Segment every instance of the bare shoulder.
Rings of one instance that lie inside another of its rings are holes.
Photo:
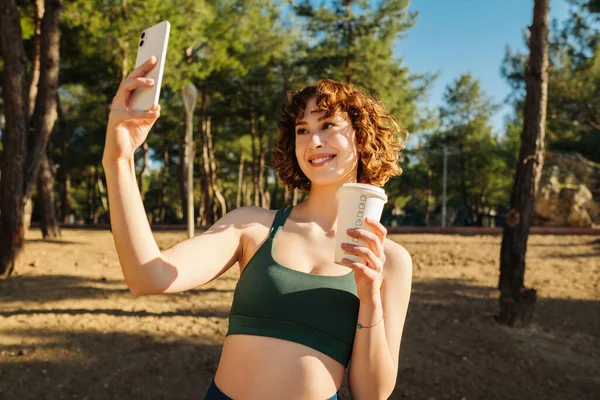
[[[255,206],[245,206],[232,211],[237,213],[236,219],[242,224],[244,233],[251,233],[258,229],[264,228],[268,229],[271,225],[276,214],[276,210],[271,210]]]
[[[243,247],[249,236],[253,237],[260,228],[272,222],[275,211],[268,210],[260,207],[252,206],[243,206],[230,211],[220,219],[203,234],[206,235],[216,234],[225,230],[235,231],[239,240]]]
[[[238,220],[242,227],[241,243],[242,247],[241,254],[239,258],[240,268],[243,269],[252,256],[266,239],[270,228],[275,218],[276,210],[271,210],[255,206],[246,206],[238,209],[240,214]]]
[[[270,210],[255,206],[244,206],[233,210],[228,213],[231,217],[233,221],[249,225],[253,223],[259,223],[266,218],[268,219],[268,217],[275,214],[275,210]]]
[[[265,209],[260,207],[250,206],[244,206],[228,212],[219,222],[228,225],[234,225],[239,230],[245,233],[249,229],[256,225],[260,225],[268,221],[269,218],[273,219],[272,215],[275,215],[275,211]]]
[[[384,252],[386,260],[384,267],[388,271],[399,274],[405,277],[412,276],[412,258],[409,252],[400,244],[390,239],[386,238],[384,242]]]

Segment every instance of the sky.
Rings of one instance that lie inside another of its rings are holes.
[[[397,41],[394,56],[402,58],[411,71],[418,73],[439,71],[440,75],[433,85],[429,93],[428,105],[436,108],[442,104],[445,88],[450,85],[463,73],[470,72],[474,78],[478,79],[484,92],[491,96],[496,103],[503,103],[510,90],[509,86],[500,74],[500,67],[508,44],[512,51],[518,50],[526,51],[523,32],[532,23],[533,0],[411,0],[408,10],[419,12],[416,24],[406,32],[406,37]],[[550,19],[556,18],[561,21],[567,18],[569,7],[565,0],[550,0]],[[511,113],[511,108],[505,105],[492,119],[493,132],[501,134],[504,130],[504,117]]]

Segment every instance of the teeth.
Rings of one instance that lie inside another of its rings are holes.
[[[334,156],[330,156],[328,157],[315,159],[310,161],[312,162],[310,163],[317,163],[317,164],[322,162],[326,160],[332,159],[333,157]]]

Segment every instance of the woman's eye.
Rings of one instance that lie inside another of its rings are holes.
[[[328,122],[323,125],[323,129],[327,129],[326,127],[329,125],[334,126],[335,126],[335,125],[329,122]]]
[[[298,129],[297,132],[298,135],[302,135],[305,131],[306,133],[306,130],[302,128],[300,129]]]

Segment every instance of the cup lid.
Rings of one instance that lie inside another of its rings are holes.
[[[378,197],[387,202],[387,196],[384,189],[373,185],[361,183],[346,183],[338,190],[355,190],[366,191],[373,195]]]

